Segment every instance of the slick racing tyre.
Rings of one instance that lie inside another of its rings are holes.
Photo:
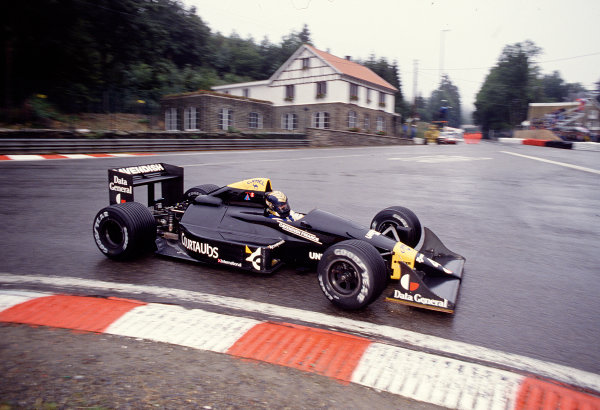
[[[184,194],[184,199],[187,200],[192,201],[196,196],[200,195],[204,195],[216,190],[221,187],[214,184],[202,184],[204,185],[199,185],[191,188],[187,190]]]
[[[363,308],[378,298],[387,285],[387,274],[384,260],[374,246],[364,241],[356,240],[346,240],[332,246],[325,251],[318,265],[317,271],[320,286],[326,297],[334,304],[344,309],[353,310]]]
[[[108,257],[114,259],[130,259],[153,250],[156,237],[156,222],[150,210],[138,202],[128,202],[117,204],[106,207],[99,211],[94,220],[93,227],[93,234],[97,247]]]
[[[394,206],[385,209],[376,214],[371,223],[371,228],[387,236],[413,248],[415,248],[421,238],[421,224],[418,218],[410,209],[399,206]]]

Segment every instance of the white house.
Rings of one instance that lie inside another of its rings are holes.
[[[243,131],[256,130],[254,124],[260,123],[263,129],[273,131],[304,131],[309,128],[315,128],[394,135],[399,115],[394,113],[396,88],[368,68],[346,58],[341,58],[317,49],[305,43],[267,80],[233,84],[212,87],[214,94],[223,97],[219,104],[223,105],[218,112],[227,118],[219,118],[217,122],[209,121],[224,130],[224,124]],[[166,115],[170,108],[169,125],[171,129],[175,129],[173,119],[177,114],[174,110],[179,109],[183,118],[192,108],[194,93],[188,93],[180,96],[185,98],[185,107],[177,104],[177,96],[171,96],[163,102]],[[268,103],[270,112],[242,109],[240,103],[245,100],[255,103],[259,102]],[[197,124],[196,128],[207,131],[213,131],[211,124]],[[227,96],[231,96],[231,107],[227,106]],[[256,115],[260,115],[260,122],[256,121]],[[251,114],[254,120],[248,119]],[[200,114],[194,118],[201,118]]]

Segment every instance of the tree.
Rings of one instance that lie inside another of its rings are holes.
[[[541,53],[541,49],[529,40],[522,43],[505,46],[496,66],[491,69],[477,95],[475,104],[476,109],[473,115],[476,123],[481,126],[483,131],[486,135],[489,130],[500,130],[509,128],[519,124],[526,119],[528,104],[535,99],[535,95],[539,92],[537,77],[539,69],[532,61],[533,57]]]
[[[428,118],[435,120],[447,120],[450,127],[460,128],[461,123],[461,108],[460,95],[458,89],[451,81],[447,75],[443,75],[439,88],[433,91],[427,104]],[[439,114],[442,107],[447,107],[446,119],[442,119]]]
[[[298,35],[299,39],[303,44],[308,44],[313,45],[313,44],[310,37],[310,32],[307,25],[305,23],[302,30]]]
[[[361,64],[370,69],[393,86],[399,90],[395,94],[395,112],[401,113],[403,119],[407,118],[409,114],[409,109],[403,98],[401,86],[401,81],[398,66],[396,60],[391,64],[384,58],[376,59],[375,55],[372,54],[367,61],[357,61]]]

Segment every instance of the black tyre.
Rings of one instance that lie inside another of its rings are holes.
[[[184,199],[187,200],[193,200],[196,196],[200,195],[204,195],[216,190],[216,189],[221,188],[220,187],[214,184],[202,184],[204,185],[199,185],[191,188],[187,190],[184,194]]]
[[[93,227],[93,234],[97,246],[107,257],[115,259],[129,259],[141,255],[154,249],[156,236],[156,222],[150,210],[142,204],[135,202],[120,203],[106,207],[99,211],[94,220]]]
[[[410,209],[399,206],[393,206],[385,209],[376,214],[371,223],[371,228],[383,234],[414,248],[419,242],[421,238],[421,224],[418,218]]]
[[[369,243],[358,240],[346,240],[330,247],[325,251],[317,267],[319,283],[326,297],[334,304],[344,309],[353,310],[363,308],[378,298],[386,287],[388,279],[384,260],[374,246]]]

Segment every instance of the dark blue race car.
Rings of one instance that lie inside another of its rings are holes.
[[[361,309],[377,299],[392,280],[399,282],[385,300],[451,313],[455,310],[465,259],[447,248],[428,228],[422,228],[419,220],[411,210],[398,206],[386,208],[375,215],[370,227],[363,227],[349,220],[319,209],[304,213],[295,213],[291,216],[274,213],[267,205],[273,190],[268,178],[253,178],[221,187],[210,184],[199,185],[183,191],[183,168],[163,163],[158,163],[109,170],[109,189],[110,205],[97,213],[93,223],[93,235],[98,248],[108,257],[114,259],[129,259],[151,251],[170,257],[270,274],[285,264],[305,266],[316,270],[321,290],[331,302],[345,309]],[[134,201],[134,192],[146,189],[147,205]]]

